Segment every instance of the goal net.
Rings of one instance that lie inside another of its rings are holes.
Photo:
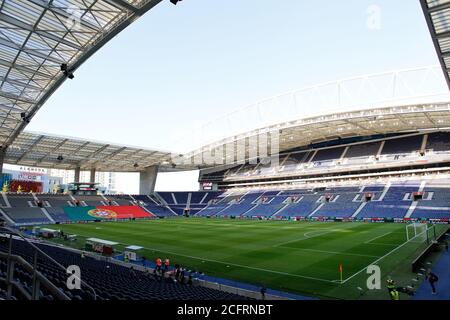
[[[406,237],[407,241],[422,242],[427,242],[427,243],[433,240],[435,236],[434,224],[430,226],[426,223],[412,223],[406,225]]]
[[[112,218],[111,221],[117,222],[124,221],[128,221],[133,219],[134,217],[134,215],[132,214],[120,214],[120,216],[118,217]]]

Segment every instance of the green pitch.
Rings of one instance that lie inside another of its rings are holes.
[[[58,226],[65,232],[78,235],[78,239],[75,243],[64,242],[64,244],[83,248],[85,238],[94,237],[119,242],[117,249],[121,250],[127,245],[139,245],[146,248],[140,254],[153,261],[156,257],[171,258],[172,264],[178,263],[189,268],[201,271],[209,275],[231,279],[304,295],[325,298],[341,298],[348,299],[367,298],[384,299],[388,298],[384,285],[384,280],[389,276],[397,280],[398,284],[409,285],[413,276],[410,263],[427,244],[421,239],[406,243],[405,224],[379,223],[300,222],[178,218],[176,219],[150,220],[129,222],[76,224]],[[365,267],[375,263],[381,267],[383,283],[383,290],[367,290],[366,282],[368,277]],[[437,233],[443,232],[447,226],[436,226]],[[342,282],[339,270],[339,264],[343,265]]]

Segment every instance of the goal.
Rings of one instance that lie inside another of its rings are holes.
[[[434,231],[434,225],[430,226],[429,227],[427,223],[412,223],[406,225],[406,237],[407,241],[428,242],[433,239],[435,234]]]
[[[112,220],[110,221],[118,222],[122,222],[131,220],[135,217],[134,216],[133,214],[121,214],[119,218],[118,217],[110,219]]]

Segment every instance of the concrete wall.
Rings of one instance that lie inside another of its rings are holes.
[[[149,194],[153,192],[154,192],[157,177],[158,171],[158,166],[153,166],[145,168],[145,171],[140,171],[139,192],[141,194]]]

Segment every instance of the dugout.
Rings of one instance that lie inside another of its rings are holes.
[[[114,253],[114,246],[119,244],[116,242],[111,241],[95,238],[88,238],[86,241],[85,246],[85,250],[100,253],[103,255],[110,256]]]
[[[34,227],[32,232],[34,235],[48,239],[50,239],[55,238],[60,236],[60,230],[56,230],[48,228],[46,228]]]

